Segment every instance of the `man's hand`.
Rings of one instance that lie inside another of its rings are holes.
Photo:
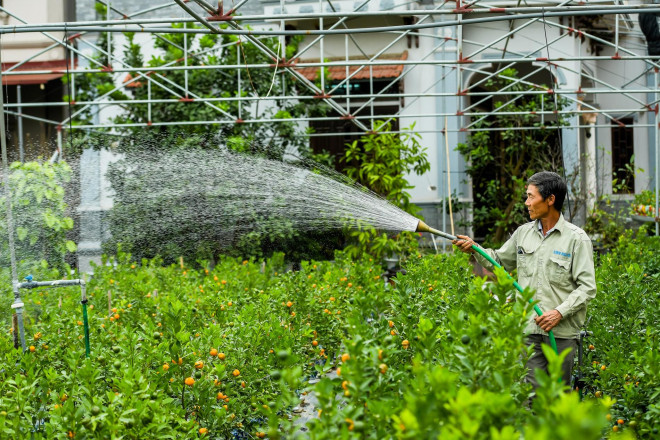
[[[475,243],[470,237],[462,235],[457,235],[458,240],[452,240],[452,244],[458,247],[462,252],[471,254],[475,251],[471,248]]]
[[[545,312],[540,316],[534,318],[538,326],[540,326],[544,331],[548,332],[558,324],[563,317],[559,311],[553,309]]]

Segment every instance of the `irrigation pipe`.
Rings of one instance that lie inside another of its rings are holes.
[[[426,225],[423,221],[419,221],[416,232],[427,232],[444,238],[451,241],[459,239],[456,236],[437,230]],[[502,266],[498,263],[479,246],[475,243],[471,248],[478,253],[488,261],[495,267],[502,268]],[[553,350],[558,354],[558,351],[553,331],[549,331],[548,334],[550,340],[550,344]],[[507,273],[507,277],[513,280],[513,285],[521,294],[524,290],[511,275]],[[533,308],[539,317],[544,313],[536,303]],[[532,303],[534,299],[530,299],[529,302]]]
[[[59,287],[63,287],[80,285],[81,289],[81,299],[84,330],[85,353],[87,358],[90,358],[90,345],[89,326],[87,308],[88,299],[86,293],[86,282],[82,279],[74,279],[72,280],[66,280],[44,281],[40,282],[34,281],[30,281],[19,283],[15,283],[14,286],[15,290],[22,289],[32,289],[40,287],[52,288]]]

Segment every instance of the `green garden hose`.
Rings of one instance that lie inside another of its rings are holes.
[[[435,229],[430,227],[420,220],[416,232],[427,232],[453,241],[458,239],[457,237]],[[498,263],[478,245],[476,243],[470,247],[477,252],[493,265],[494,267],[501,268],[503,267]],[[553,332],[549,330],[548,335],[550,340],[550,344],[553,350],[558,354],[558,351],[555,338]],[[517,282],[512,276],[507,273],[507,277],[513,280],[513,285],[518,291],[522,293],[524,289]],[[543,314],[542,310],[536,304],[532,307],[539,317]],[[534,300],[530,299],[530,304]]]
[[[475,243],[471,248],[476,251],[482,256],[488,260],[493,266],[499,268],[503,267],[499,264],[489,255],[480,247]],[[553,332],[549,330],[548,334],[552,348],[558,355],[558,351],[555,338]],[[514,279],[513,283],[514,287],[520,292],[522,293],[524,289]],[[541,316],[543,313],[536,303],[533,307],[538,316]],[[507,273],[507,277],[513,280],[513,277]],[[530,303],[533,302],[533,299],[529,299]]]

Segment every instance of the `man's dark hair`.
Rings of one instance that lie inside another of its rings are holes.
[[[557,173],[546,171],[542,171],[533,175],[528,179],[527,184],[536,186],[543,199],[546,200],[550,195],[554,195],[555,197],[554,207],[560,212],[561,212],[567,191],[567,187],[565,182]]]

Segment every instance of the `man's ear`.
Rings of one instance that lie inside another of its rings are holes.
[[[555,202],[555,196],[554,194],[550,194],[546,199],[548,206],[553,206]]]

